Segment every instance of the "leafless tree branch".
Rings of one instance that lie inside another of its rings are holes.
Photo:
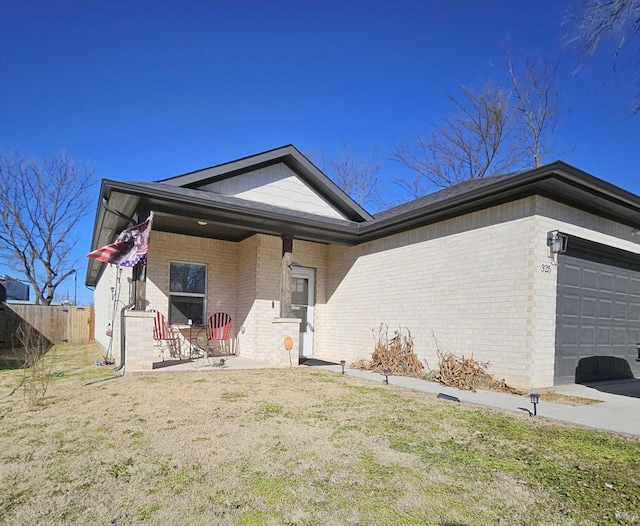
[[[592,57],[605,41],[611,41],[614,45],[613,67],[616,68],[618,62],[629,48],[634,48],[626,55],[633,61],[632,67],[637,68],[637,62],[640,55],[640,43],[636,37],[640,31],[640,0],[586,0],[572,21],[572,28],[569,43],[577,46],[583,56],[588,59]],[[633,115],[640,112],[640,77],[636,77],[635,81],[638,86],[638,93],[631,109]]]
[[[559,110],[559,95],[556,82],[557,66],[546,61],[527,59],[520,75],[517,75],[509,50],[505,48],[505,55],[507,68],[514,92],[515,100],[513,107],[515,111],[515,119],[520,137],[528,156],[533,159],[534,166],[540,166],[548,151],[552,137],[557,129]]]
[[[452,116],[444,118],[442,124],[435,126],[428,137],[419,137],[415,148],[400,144],[393,153],[393,159],[415,172],[416,176],[413,180],[398,180],[399,184],[415,198],[423,195],[432,188],[444,188],[468,179],[480,178],[510,170],[523,159],[522,147],[515,141],[511,141],[512,127],[512,113],[507,94],[489,81],[479,93],[465,87],[460,87],[461,97],[448,97],[454,106]]]
[[[15,153],[0,156],[0,255],[4,256],[10,267],[17,272],[25,275],[34,290],[36,303],[49,305],[53,299],[55,290],[73,272],[69,260],[69,251],[76,241],[72,236],[72,231],[89,211],[91,206],[89,190],[94,182],[94,171],[90,169],[78,169],[70,158],[63,154],[42,162]]]

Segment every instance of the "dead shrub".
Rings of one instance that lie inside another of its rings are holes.
[[[23,361],[23,376],[22,383],[25,400],[32,411],[42,404],[47,391],[55,360],[53,356],[45,357],[53,345],[47,338],[28,323],[23,322],[18,325],[14,338],[14,350]]]
[[[410,330],[402,327],[395,331],[390,339],[388,332],[388,326],[381,322],[376,335],[376,329],[372,329],[375,345],[370,362],[360,358],[351,367],[382,373],[387,368],[395,375],[420,376],[424,374],[424,366],[414,352],[414,345]]]
[[[490,364],[477,361],[473,358],[458,357],[451,353],[445,353],[437,349],[439,368],[432,376],[433,380],[438,382],[443,385],[463,390],[470,390],[474,392],[478,389],[491,390],[516,394],[522,394],[524,393],[510,386],[503,380],[498,380],[491,374],[487,371]]]

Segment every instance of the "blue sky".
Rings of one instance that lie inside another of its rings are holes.
[[[549,162],[558,158],[630,191],[640,195],[640,116],[631,119],[628,110],[634,91],[631,72],[621,63],[615,72],[606,48],[576,74],[578,55],[565,45],[568,28],[564,22],[577,3],[568,0],[388,1],[135,1],[58,1],[4,0],[0,14],[0,147],[45,156],[65,151],[77,161],[94,166],[98,177],[121,180],[156,180],[210,166],[291,143],[314,159],[338,157],[344,146],[364,160],[383,162],[378,178],[392,199],[403,197],[394,179],[405,174],[401,166],[389,159],[394,146],[428,133],[429,127],[447,112],[446,96],[462,85],[478,89],[488,78],[505,81],[502,48],[508,41],[513,58],[542,57],[559,62],[558,78],[562,104],[561,123]],[[92,215],[82,226],[76,255],[83,279],[93,220]],[[78,279],[78,300],[89,301],[92,295]],[[73,293],[73,281],[58,291]]]

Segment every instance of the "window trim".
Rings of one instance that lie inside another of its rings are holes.
[[[175,260],[169,260],[168,265],[168,323],[176,323],[171,318],[171,306],[173,297],[180,298],[203,298],[202,307],[202,323],[206,323],[207,301],[208,279],[208,271],[207,264],[193,261]],[[196,266],[204,267],[204,293],[178,292],[171,292],[171,265],[173,264],[193,265]]]

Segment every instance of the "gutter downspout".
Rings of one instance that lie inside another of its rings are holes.
[[[124,316],[125,310],[129,309],[135,305],[135,302],[130,302],[129,304],[125,305],[121,308],[120,315],[120,357],[121,363],[113,370],[117,372],[123,369],[125,365],[125,345],[126,337],[125,314]]]
[[[136,290],[135,280],[129,279],[129,303],[122,307],[120,313],[120,364],[113,370],[117,372],[121,370],[125,367],[126,343],[126,334],[125,311],[134,308],[135,304]]]

